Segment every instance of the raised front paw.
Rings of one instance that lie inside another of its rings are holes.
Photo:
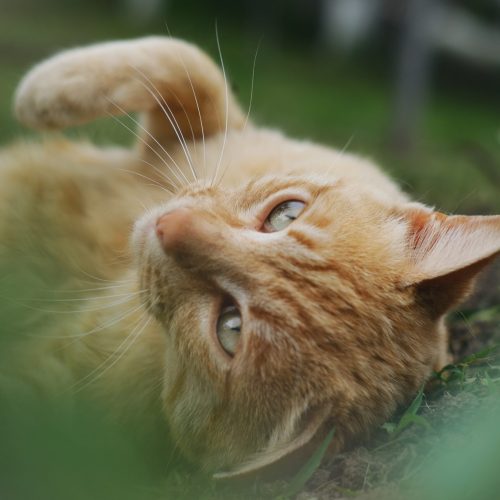
[[[32,128],[45,129],[63,128],[84,123],[101,116],[139,112],[149,114],[148,125],[159,139],[173,135],[172,128],[179,127],[182,132],[209,135],[221,129],[222,124],[227,122],[229,127],[241,127],[244,121],[242,112],[229,91],[223,74],[214,62],[197,47],[182,41],[164,37],[149,37],[136,40],[109,42],[63,52],[34,67],[19,84],[15,99],[15,113],[20,122]]]

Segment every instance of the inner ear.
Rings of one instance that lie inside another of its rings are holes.
[[[459,305],[473,290],[475,279],[483,269],[486,266],[495,259],[494,255],[466,267],[439,277],[423,281],[417,284],[417,291],[419,299],[425,306],[427,310],[433,318],[437,319],[455,306]]]
[[[402,280],[408,285],[415,286],[420,300],[424,303],[431,314],[438,317],[465,299],[471,290],[477,275],[500,253],[500,216],[449,216],[423,208],[421,209],[412,209],[405,214],[408,224],[407,244],[409,259],[408,270]]]
[[[328,425],[331,410],[329,406],[319,408],[309,409],[304,414],[293,437],[286,440],[273,438],[267,448],[253,455],[245,462],[229,470],[214,474],[214,479],[242,482],[258,479],[267,480],[286,477],[295,474],[314,452],[331,429]]]

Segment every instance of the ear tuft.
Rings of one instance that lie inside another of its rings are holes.
[[[477,263],[500,252],[500,216],[447,216],[438,212],[418,212],[410,214],[410,246],[412,253],[411,259],[416,273],[424,279],[428,279],[442,276]]]
[[[406,215],[409,227],[408,244],[410,256],[409,271],[405,278],[406,285],[417,285],[421,295],[429,304],[436,315],[441,315],[466,297],[470,290],[476,276],[500,251],[500,216],[450,216],[422,208],[409,211]]]

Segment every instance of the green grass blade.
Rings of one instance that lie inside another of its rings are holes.
[[[483,360],[487,358],[492,354],[498,351],[500,347],[500,344],[495,344],[495,345],[485,348],[464,358],[459,364],[462,365],[468,366],[478,361]]]
[[[402,418],[403,418],[408,415],[416,415],[421,406],[423,398],[423,386],[422,386],[417,394],[411,404],[405,412]]]
[[[293,496],[302,491],[306,483],[312,476],[319,466],[335,434],[335,427],[328,434],[312,456],[291,481],[286,488],[283,494],[285,498]]]

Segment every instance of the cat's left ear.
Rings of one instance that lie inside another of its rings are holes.
[[[290,476],[299,470],[303,466],[325,439],[332,427],[327,425],[331,414],[331,407],[327,405],[320,408],[316,408],[306,411],[301,423],[292,437],[281,435],[274,436],[266,449],[251,456],[245,462],[234,467],[229,470],[216,473],[213,477],[217,480],[235,482],[244,482],[253,481],[257,478],[267,480]],[[335,435],[328,448],[331,452],[336,450]]]
[[[448,216],[439,212],[434,212],[423,207],[410,209],[405,215],[408,225],[407,241],[410,259],[409,269],[404,278],[405,285],[416,285],[422,302],[426,303],[431,313],[437,317],[443,314],[466,298],[478,273],[500,253],[500,216]]]

